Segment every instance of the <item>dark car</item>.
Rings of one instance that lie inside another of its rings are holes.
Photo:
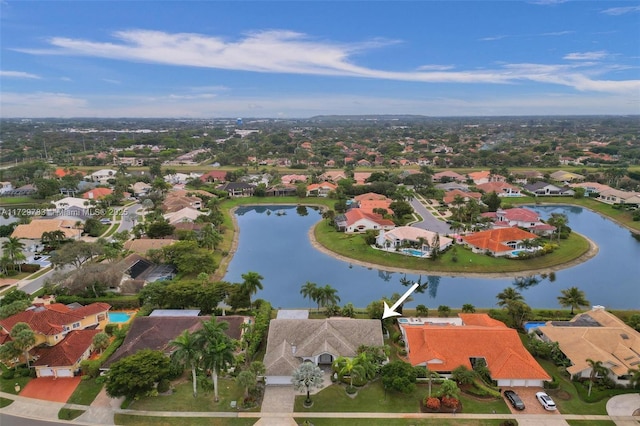
[[[518,410],[524,410],[525,406],[523,402],[520,398],[514,391],[510,390],[506,390],[505,392],[504,390],[504,395],[509,401],[514,408]]]

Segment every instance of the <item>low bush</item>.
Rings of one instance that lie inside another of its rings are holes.
[[[160,381],[157,386],[157,389],[159,393],[164,393],[170,390],[170,381],[167,379],[165,378],[161,380]]]

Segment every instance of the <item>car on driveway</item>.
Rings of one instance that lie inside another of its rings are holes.
[[[544,392],[536,392],[536,397],[540,403],[546,410],[551,411],[556,410],[556,406],[554,401]]]
[[[504,395],[514,408],[518,410],[524,410],[525,408],[525,404],[517,394],[517,393],[511,390],[504,390]]]

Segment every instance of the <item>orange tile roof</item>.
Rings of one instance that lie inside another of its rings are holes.
[[[21,322],[27,323],[33,331],[45,335],[53,335],[61,333],[64,325],[68,325],[81,320],[87,316],[110,310],[110,305],[103,303],[95,303],[78,308],[72,309],[60,303],[56,303],[27,310],[11,316],[0,321],[0,326],[7,331],[11,330],[16,323]]]
[[[515,379],[550,380],[551,378],[524,347],[516,331],[505,326],[492,326],[468,325],[459,326],[449,325],[424,325],[404,325],[409,351],[409,360],[412,365],[426,365],[430,370],[438,372],[449,372],[461,365],[472,368],[470,358],[477,357],[484,357],[491,374],[492,379]],[[471,315],[487,315],[485,314],[467,314]],[[484,322],[482,320],[471,322]]]
[[[354,197],[354,201],[371,200],[384,200],[389,199],[384,195],[372,192],[368,192]]]
[[[78,330],[70,331],[60,343],[52,347],[43,347],[34,349],[34,354],[38,359],[32,364],[36,366],[63,367],[68,366],[74,366],[75,364],[87,349],[92,345],[93,337],[102,331],[97,329],[90,330]]]
[[[371,213],[373,213],[374,209],[385,209],[388,213],[393,214],[393,210],[389,207],[393,200],[386,199],[384,200],[360,200],[359,205],[361,210]]]
[[[510,249],[510,247],[503,243],[511,241],[519,241],[538,238],[538,236],[532,233],[528,232],[516,227],[512,227],[508,228],[502,228],[479,232],[463,237],[464,242],[480,249],[486,249],[495,252],[502,252]]]
[[[474,198],[472,199],[480,200],[483,194],[476,192],[465,192],[458,189],[454,189],[446,192],[443,198],[443,202],[447,204],[451,204],[455,199],[456,195],[460,195],[464,199],[469,199]]]
[[[113,190],[108,188],[95,188],[91,190],[86,192],[87,193],[82,194],[82,198],[87,199],[94,199],[96,200],[101,199],[113,193]]]
[[[347,224],[350,225],[362,219],[366,219],[374,222],[382,226],[393,226],[395,225],[393,221],[389,219],[384,219],[381,215],[377,214],[370,213],[361,209],[356,208],[348,210],[345,214],[347,220]]]

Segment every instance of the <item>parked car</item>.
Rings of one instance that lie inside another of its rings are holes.
[[[517,393],[511,390],[504,390],[504,395],[514,408],[518,410],[523,410],[525,409],[525,405],[521,399],[517,394]]]
[[[556,410],[556,406],[554,401],[544,392],[536,392],[536,397],[542,406],[547,410],[551,411]]]

